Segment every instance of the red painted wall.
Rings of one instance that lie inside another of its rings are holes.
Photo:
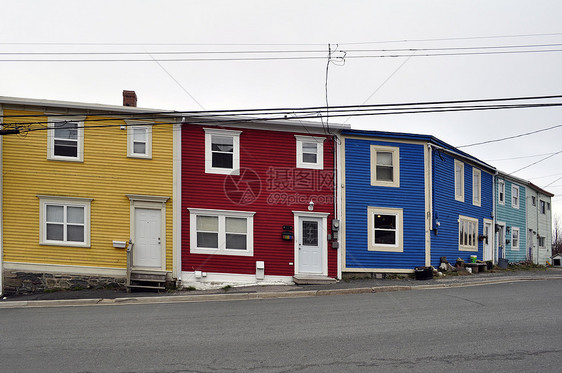
[[[265,275],[292,276],[295,270],[294,266],[288,263],[295,263],[294,252],[294,241],[284,241],[281,237],[283,225],[294,225],[294,216],[292,211],[307,211],[309,200],[314,200],[314,212],[330,212],[328,219],[328,232],[325,232],[324,239],[331,233],[331,221],[334,217],[334,153],[335,145],[331,136],[327,136],[324,145],[324,170],[296,169],[296,143],[295,134],[306,136],[311,134],[305,132],[301,133],[220,127],[226,129],[241,130],[240,139],[240,164],[241,172],[239,176],[212,174],[206,174],[204,165],[205,149],[205,134],[202,125],[183,124],[182,129],[182,270],[242,274],[256,274],[255,261],[265,261]],[[188,208],[199,208],[255,212],[254,219],[254,255],[250,257],[225,255],[190,254],[190,216]],[[334,278],[337,274],[337,251],[328,242],[328,275]],[[248,185],[257,194],[257,198],[237,192],[233,183],[241,180],[255,180],[248,184],[240,184],[244,188]]]

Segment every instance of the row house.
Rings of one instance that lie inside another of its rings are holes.
[[[536,264],[543,265],[551,261],[552,249],[552,223],[551,200],[553,194],[529,182],[527,184],[526,208],[527,216],[527,237],[528,259]]]

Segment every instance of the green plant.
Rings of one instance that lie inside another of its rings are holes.
[[[232,287],[231,285],[226,285],[221,289],[224,290],[226,292],[230,290]]]

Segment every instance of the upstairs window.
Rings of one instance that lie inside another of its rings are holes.
[[[152,125],[148,124],[133,124],[129,121],[127,121],[127,155],[131,158],[137,158],[152,159]]]
[[[541,237],[543,236],[539,237],[538,238],[538,243],[539,247],[543,247],[544,249],[545,245],[545,237]]]
[[[481,171],[477,169],[473,168],[473,205],[480,206],[481,206]]]
[[[539,205],[540,212],[541,214],[545,214],[546,210],[545,212],[545,205],[546,205],[545,201],[541,200],[540,201],[540,207]]]
[[[208,173],[222,174],[239,175],[240,171],[240,143],[239,138],[242,131],[227,130],[204,128],[205,134],[205,172]]]
[[[48,153],[47,158],[50,160],[72,161],[83,162],[83,148],[84,144],[83,131],[84,124],[83,119],[55,117],[50,117],[48,127]]]
[[[464,202],[464,163],[463,163],[455,159],[454,164],[454,170],[455,192],[455,200],[462,202]]]
[[[323,143],[326,138],[322,137],[305,136],[295,135],[297,149],[297,155],[296,168],[323,169]]]
[[[503,179],[499,179],[498,182],[498,203],[502,205],[506,204],[505,203],[505,182]]]
[[[532,206],[536,206],[536,196],[532,196]]]
[[[549,210],[550,212],[551,206],[550,202],[547,202],[546,204],[548,212]]]
[[[371,185],[376,186],[400,187],[400,166],[399,162],[400,158],[398,147],[371,145]]]
[[[512,191],[511,189],[512,195],[512,207],[518,209],[519,207],[519,199],[520,201],[519,192],[519,186],[513,185],[512,186]]]

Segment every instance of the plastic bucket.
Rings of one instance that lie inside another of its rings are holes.
[[[472,263],[476,263],[477,259],[477,256],[476,255],[472,255],[470,256],[471,262]]]
[[[508,264],[508,260],[504,258],[499,258],[498,262],[498,266],[503,269],[507,269]]]

